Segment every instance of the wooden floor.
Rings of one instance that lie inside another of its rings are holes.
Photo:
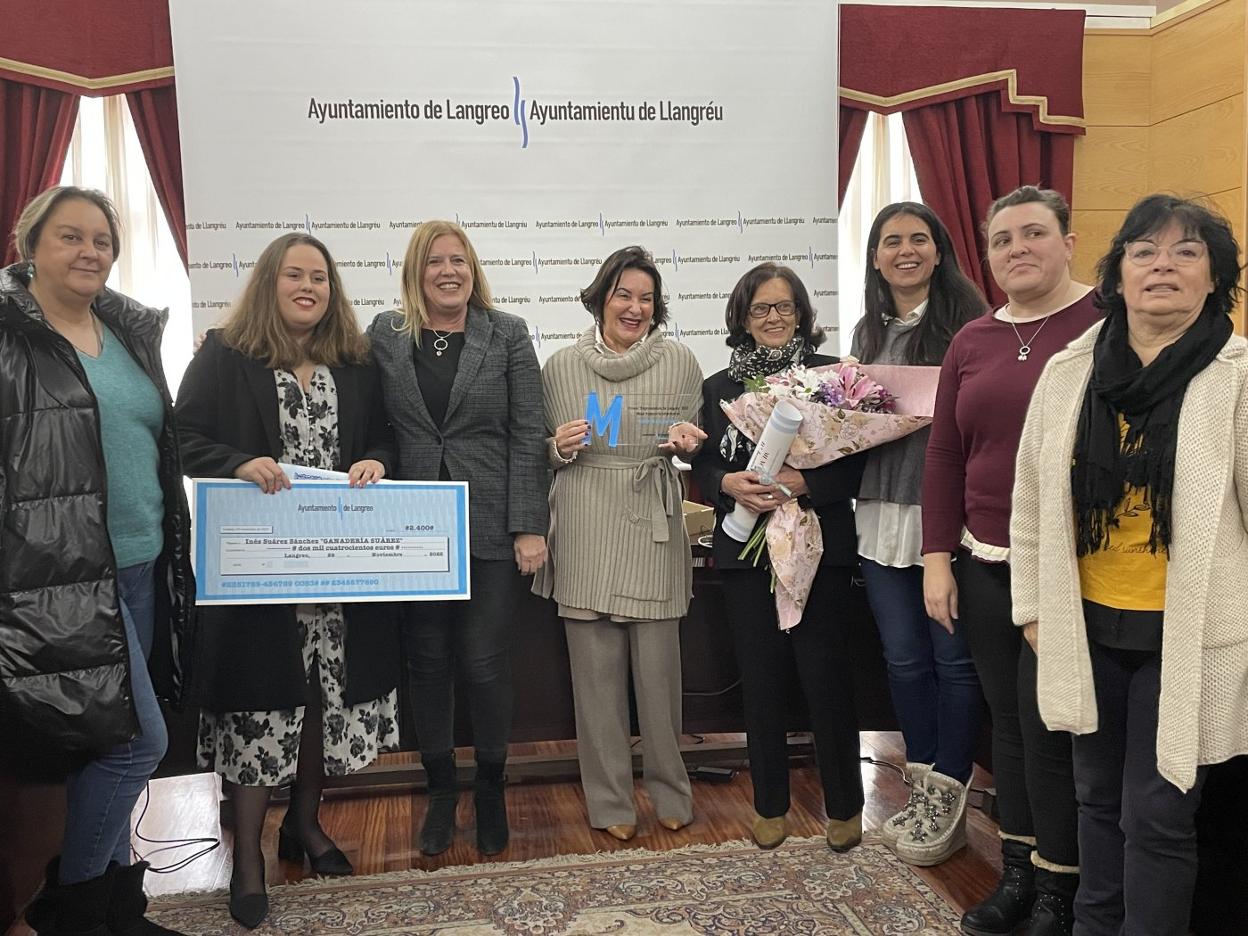
[[[449,851],[432,859],[421,854],[416,843],[427,798],[412,789],[374,795],[334,796],[322,806],[322,825],[353,862],[359,874],[494,861],[523,860],[557,855],[636,848],[661,849],[747,838],[753,816],[749,770],[740,770],[730,783],[694,782],[695,822],[676,833],[661,829],[638,783],[639,834],[627,844],[588,828],[582,791],[576,782],[527,781],[508,786],[511,844],[503,855],[485,859],[476,852],[470,794],[461,795],[456,842]],[[221,827],[218,806],[219,787],[214,773],[152,781],[150,804],[137,832],[148,839],[218,837],[221,845],[176,873],[147,875],[148,891],[153,894],[227,888],[230,869],[230,831]],[[938,868],[915,870],[959,911],[979,901],[993,888],[1000,866],[996,827],[979,808],[968,809],[968,847]],[[868,833],[903,805],[907,792],[896,769],[863,762],[865,795],[864,828]],[[811,764],[793,767],[790,828],[796,836],[822,835],[825,819],[817,773]],[[307,869],[276,859],[276,834],[284,809],[280,806],[270,809],[264,839],[270,885],[303,879]],[[862,756],[899,765],[905,760],[899,733],[862,733]],[[153,854],[161,846],[135,839],[135,848],[158,868],[194,853],[201,845]],[[567,742],[514,746],[516,754],[567,753]],[[973,789],[990,785],[991,777],[977,773]],[[10,936],[25,936],[30,932],[18,924]]]

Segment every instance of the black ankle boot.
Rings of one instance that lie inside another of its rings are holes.
[[[111,936],[107,923],[107,913],[113,878],[114,866],[110,866],[103,876],[70,885],[55,884],[46,895],[44,909],[49,912],[43,917],[43,926],[36,931],[41,936]]]
[[[996,889],[988,898],[965,913],[961,921],[962,931],[970,936],[1010,936],[1029,919],[1035,897],[1035,872],[1031,861],[1032,845],[1005,838],[1002,842],[1003,873]]]
[[[1079,879],[1077,874],[1057,872],[1038,867],[1035,872],[1036,897],[1029,922],[1028,936],[1071,936],[1074,920],[1073,903]]]
[[[419,840],[420,849],[423,854],[431,856],[440,854],[448,849],[453,841],[455,826],[455,815],[458,798],[456,767],[453,753],[427,758],[422,757],[422,763],[427,776],[429,797],[427,809],[421,828]]]
[[[477,830],[476,837],[478,850],[485,855],[494,855],[503,851],[509,843],[509,830],[505,798],[505,762],[478,760],[474,797]]]
[[[183,936],[177,932],[161,926],[145,918],[148,902],[143,889],[143,883],[145,872],[149,866],[147,862],[140,862],[133,865],[116,868],[107,912],[108,932],[114,936]]]

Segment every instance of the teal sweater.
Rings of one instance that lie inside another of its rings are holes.
[[[118,569],[154,560],[160,553],[163,545],[163,497],[158,474],[158,441],[163,427],[164,409],[158,390],[114,334],[105,326],[100,355],[97,359],[79,352],[78,356],[97,401],[107,483],[107,525]]]

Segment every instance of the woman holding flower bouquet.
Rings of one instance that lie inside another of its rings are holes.
[[[1008,934],[1029,921],[1029,936],[1069,935],[1079,866],[1070,736],[1046,730],[1036,705],[1036,655],[1011,620],[1009,526],[1015,459],[1029,400],[1046,362],[1101,318],[1090,287],[1072,280],[1068,267],[1076,237],[1069,230],[1070,208],[1059,193],[1026,185],[992,203],[987,214],[986,233],[990,269],[1009,300],[1005,307],[965,325],[953,338],[943,360],[922,490],[925,605],[930,616],[949,629],[957,619],[963,624],[993,721],[993,772],[998,794],[1004,872],[995,892],[963,916],[962,929],[973,936]]]
[[[942,862],[965,844],[966,787],[971,777],[983,701],[964,627],[955,622],[947,630],[927,615],[924,603],[920,492],[929,430],[925,428],[870,452],[855,508],[860,563],[870,605],[882,640],[892,699],[905,740],[910,796],[905,808],[882,824],[880,838],[906,862],[928,866]],[[853,332],[852,354],[865,364],[939,365],[953,336],[965,324],[988,310],[981,292],[961,273],[948,230],[929,207],[911,201],[887,205],[875,218],[868,237],[865,295],[866,313]],[[945,810],[942,797],[950,797],[952,808]]]
[[[805,472],[784,465],[768,484],[755,472],[745,470],[755,446],[729,422],[719,403],[742,395],[747,381],[774,375],[794,366],[832,365],[837,360],[814,351],[823,340],[805,287],[794,270],[767,262],[748,271],[734,287],[726,309],[727,343],[733,349],[729,366],[703,383],[703,412],[709,440],[693,461],[693,475],[717,515],[712,547],[715,566],[720,572],[742,680],[748,747],[757,816],[752,829],[753,839],[763,849],[777,846],[787,837],[786,814],[790,806],[785,702],[794,667],[809,709],[828,818],[826,835],[829,846],[843,852],[860,843],[863,796],[859,758],[859,740],[845,630],[834,609],[847,604],[852,570],[857,560],[851,500],[857,492],[866,458],[853,455]],[[739,504],[764,517],[792,499],[816,512],[823,539],[823,553],[800,624],[788,631],[780,630],[768,563],[740,559],[743,545],[725,534],[723,520]]]

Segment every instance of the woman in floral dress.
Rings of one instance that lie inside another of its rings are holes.
[[[397,616],[391,604],[215,606],[200,609],[203,634],[199,761],[229,782],[236,822],[229,910],[247,928],[258,926],[268,911],[260,838],[272,788],[291,785],[290,806],[280,828],[278,856],[301,861],[306,853],[317,874],[351,874],[352,864],[320,827],[318,815],[324,777],[361,769],[397,740],[396,693],[398,670]],[[177,403],[185,469],[191,476],[236,478],[255,483],[266,494],[279,495],[291,485],[279,462],[348,472],[350,483],[359,486],[382,479],[393,460],[376,371],[329,252],[315,237],[290,233],[268,245],[224,327],[210,332],[184,378]]]

